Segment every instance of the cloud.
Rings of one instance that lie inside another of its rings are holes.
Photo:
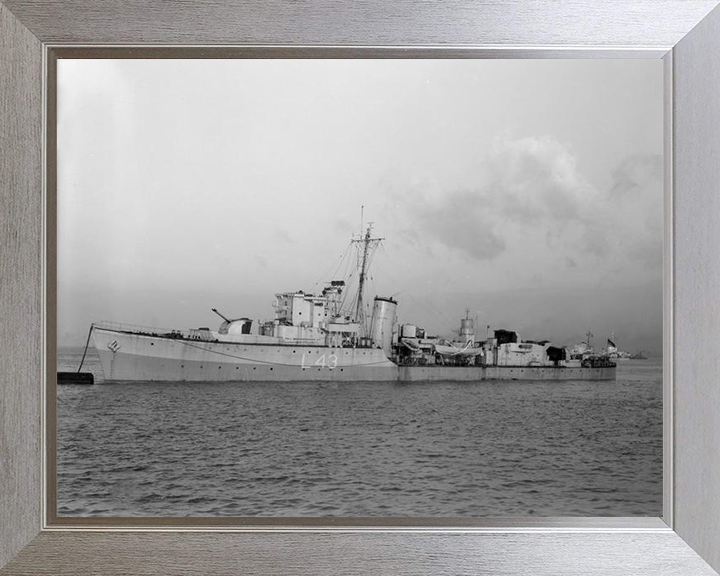
[[[457,250],[477,261],[494,260],[507,249],[511,229],[543,226],[549,230],[546,241],[550,244],[557,239],[557,230],[562,230],[567,222],[582,218],[582,205],[592,191],[578,174],[575,159],[566,148],[552,138],[524,138],[512,141],[505,140],[497,142],[491,155],[483,164],[484,181],[474,188],[454,191],[445,195],[431,195],[413,191],[415,201],[406,203],[414,217],[421,223],[426,233],[445,246]]]
[[[274,237],[279,241],[286,244],[293,244],[294,240],[287,230],[283,228],[276,228],[274,232]]]
[[[476,186],[446,193],[412,190],[413,201],[404,203],[413,220],[419,222],[425,234],[443,246],[457,251],[473,261],[492,261],[521,243],[526,250],[530,243],[540,253],[538,243],[545,244],[543,258],[553,258],[566,269],[602,263],[616,267],[619,261],[629,261],[653,268],[662,264],[662,155],[649,155],[626,158],[611,174],[609,189],[599,189],[580,173],[576,157],[568,147],[551,137],[527,137],[514,140],[498,140],[488,158],[483,162]]]
[[[557,221],[565,221],[578,218],[583,204],[592,192],[589,186],[578,173],[575,159],[568,149],[558,142],[548,137],[541,138],[529,137],[513,141],[503,141],[496,144],[494,154],[486,163],[486,169],[491,175],[490,190],[502,199],[503,212],[506,217],[514,221],[531,224],[541,219],[551,219]]]
[[[608,196],[612,205],[618,208],[619,235],[629,259],[635,263],[644,265],[651,268],[658,268],[662,266],[663,251],[662,246],[663,230],[663,158],[660,154],[628,157],[613,173],[613,184]]]
[[[663,157],[659,154],[654,155],[641,155],[629,157],[623,161],[613,173],[613,185],[610,191],[610,196],[618,200],[633,196],[640,197],[645,201],[650,200],[648,187],[650,183],[662,184],[663,168]]]
[[[485,211],[487,198],[481,194],[465,191],[451,195],[447,201],[439,203],[421,202],[413,205],[416,216],[424,233],[438,239],[446,246],[458,250],[471,258],[479,261],[493,259],[505,250],[505,242],[493,229],[494,223],[489,213]],[[414,236],[413,232],[407,231],[409,237]]]

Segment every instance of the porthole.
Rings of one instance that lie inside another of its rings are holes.
[[[275,369],[272,367],[270,367],[270,371],[273,371]]]

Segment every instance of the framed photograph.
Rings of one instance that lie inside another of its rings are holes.
[[[88,553],[96,560],[92,572],[141,570],[145,573],[296,571],[301,573],[404,572],[562,573],[713,574],[719,566],[717,489],[717,392],[712,351],[717,338],[712,295],[720,276],[710,259],[714,238],[718,104],[710,97],[720,80],[720,65],[712,52],[720,27],[716,2],[617,5],[588,29],[584,5],[545,6],[542,15],[517,5],[467,5],[471,18],[430,6],[417,26],[385,29],[385,7],[370,9],[363,37],[329,12],[297,19],[282,7],[271,23],[258,18],[267,8],[196,6],[192,31],[179,18],[160,30],[164,6],[148,20],[132,9],[98,18],[89,6],[35,9],[24,1],[0,4],[3,46],[3,139],[10,153],[4,165],[3,285],[4,339],[3,435],[2,562],[7,573],[86,569]],[[522,24],[538,17],[567,23],[548,35]],[[528,442],[503,444],[535,418],[539,427]],[[103,385],[60,387],[61,376],[76,384],[88,377]],[[469,426],[485,410],[484,428]],[[493,445],[484,452],[473,431]]]

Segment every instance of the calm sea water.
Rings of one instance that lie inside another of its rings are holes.
[[[616,382],[553,382],[327,383],[150,383],[122,384],[104,383],[97,356],[90,352],[84,368],[96,374],[96,386],[58,386],[58,515],[63,516],[469,516],[659,516],[662,512],[662,369],[660,359],[620,363]],[[59,351],[58,370],[77,369],[82,349]]]

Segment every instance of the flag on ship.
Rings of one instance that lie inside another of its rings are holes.
[[[607,348],[606,352],[609,354],[617,354],[618,350],[615,344],[612,340],[608,338],[607,341]]]

